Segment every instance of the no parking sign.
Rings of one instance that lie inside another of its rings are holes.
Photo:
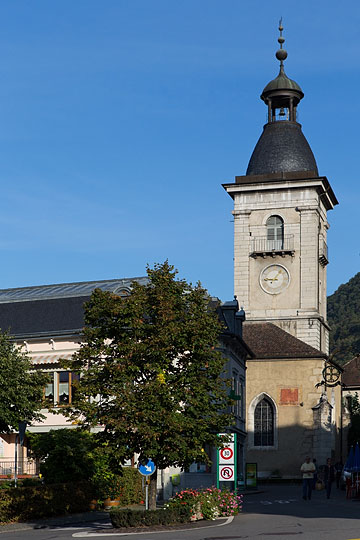
[[[219,448],[217,454],[217,486],[219,487],[219,482],[233,482],[236,489],[236,462],[237,464],[236,455],[236,434],[231,434],[231,442],[227,443],[224,443],[223,447]],[[230,434],[219,434],[219,438],[220,437]]]
[[[228,465],[226,466],[220,466],[219,469],[219,477],[220,481],[234,481],[234,465]]]

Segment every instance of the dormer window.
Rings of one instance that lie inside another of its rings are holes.
[[[271,251],[272,250],[276,250],[276,251],[284,249],[284,224],[283,219],[279,216],[274,215],[269,217],[266,223],[267,235],[267,249]]]

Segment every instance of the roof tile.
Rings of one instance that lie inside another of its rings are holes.
[[[360,386],[360,355],[357,355],[343,366],[344,371],[342,375],[342,381],[345,386]]]
[[[254,353],[256,358],[303,358],[326,357],[326,354],[314,348],[283,330],[274,324],[270,323],[255,323],[245,322],[243,326],[243,338],[246,343]]]

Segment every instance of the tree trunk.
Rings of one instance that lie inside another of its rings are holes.
[[[151,510],[155,510],[156,508],[156,504],[157,484],[157,470],[155,470],[155,472],[150,476],[149,497],[149,509]]]

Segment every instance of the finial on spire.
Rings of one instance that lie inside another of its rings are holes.
[[[287,58],[287,52],[283,47],[283,43],[285,42],[285,38],[282,35],[283,28],[282,21],[282,16],[279,22],[279,27],[280,35],[278,39],[278,43],[280,44],[280,49],[278,49],[276,53],[276,57],[280,62],[280,66],[282,69],[283,65],[283,61]]]

